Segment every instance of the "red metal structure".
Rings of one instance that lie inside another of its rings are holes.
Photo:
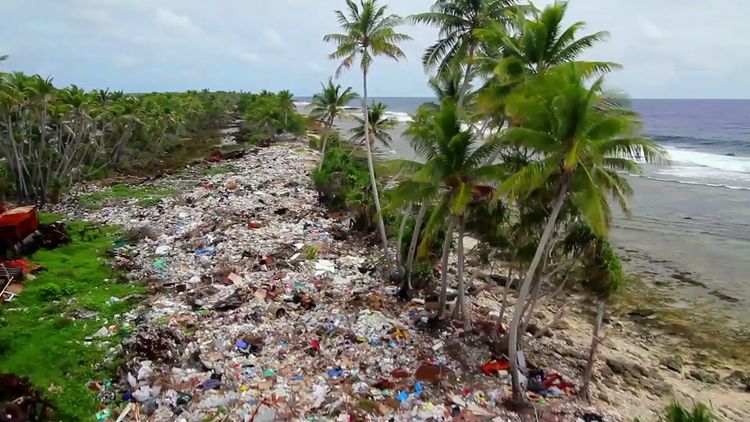
[[[15,208],[4,212],[0,216],[0,244],[7,250],[11,249],[39,227],[39,219],[37,207],[33,205]]]

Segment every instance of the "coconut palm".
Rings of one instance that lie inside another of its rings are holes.
[[[463,274],[464,261],[463,240],[467,210],[472,202],[479,199],[490,190],[487,184],[497,181],[502,174],[500,166],[483,164],[498,145],[495,141],[477,146],[477,141],[471,131],[462,129],[457,107],[452,99],[445,99],[437,111],[422,109],[404,134],[411,138],[412,147],[427,161],[423,163],[398,159],[395,165],[413,172],[413,176],[398,187],[394,195],[396,200],[407,201],[435,199],[436,204],[426,223],[422,244],[423,249],[430,244],[433,236],[441,229],[446,229],[442,256],[441,291],[437,318],[443,318],[446,304],[448,260],[453,232],[458,230],[458,304],[461,317],[465,319],[464,285]]]
[[[358,56],[363,77],[363,116],[368,116],[368,102],[367,77],[375,56],[384,55],[398,61],[406,56],[397,44],[412,39],[407,35],[398,33],[393,29],[401,22],[401,18],[396,15],[388,14],[387,6],[379,6],[376,0],[360,0],[359,5],[352,0],[346,0],[347,9],[346,13],[340,10],[335,12],[341,27],[345,32],[341,34],[329,34],[324,37],[324,41],[336,44],[336,50],[328,56],[332,59],[342,60],[337,70],[337,77],[344,70],[353,67]],[[388,242],[382,217],[382,211],[377,186],[370,142],[365,142],[367,149],[368,165],[380,234],[383,245],[383,249],[386,265],[390,268],[390,255],[388,251]],[[369,119],[365,119],[364,133],[369,133]]]
[[[503,182],[498,192],[513,198],[523,197],[540,189],[547,189],[552,195],[550,214],[518,295],[509,330],[509,356],[515,357],[518,343],[518,329],[530,287],[551,237],[564,204],[568,203],[577,209],[588,224],[599,234],[607,233],[611,217],[609,195],[627,212],[627,198],[632,192],[627,180],[616,171],[638,173],[641,169],[634,160],[637,156],[648,162],[664,160],[663,152],[653,142],[638,136],[640,127],[633,112],[623,109],[602,106],[602,77],[588,87],[580,69],[574,63],[559,66],[547,71],[544,76],[515,93],[508,100],[508,112],[518,125],[504,131],[503,140],[510,145],[527,148],[535,152],[537,158]],[[522,401],[516,358],[510,358],[514,400]]]
[[[294,96],[291,92],[287,90],[283,90],[278,93],[278,96],[280,109],[284,117],[284,132],[286,132],[288,125],[288,116],[296,110],[294,102]]]
[[[386,147],[390,149],[393,140],[391,135],[388,131],[396,126],[397,120],[386,115],[387,106],[380,102],[376,103],[374,101],[368,109],[368,117],[367,122],[362,118],[355,116],[357,125],[349,131],[352,135],[351,140],[364,145],[367,138],[369,145],[368,149],[372,149],[376,140]],[[368,137],[364,136],[367,129]]]
[[[586,75],[596,75],[620,68],[617,64],[609,62],[582,62],[578,59],[582,53],[596,44],[608,40],[609,32],[601,31],[577,38],[579,32],[585,28],[585,22],[576,22],[565,28],[561,27],[567,8],[567,2],[557,2],[540,10],[533,7],[519,11],[511,26],[512,30],[508,31],[508,25],[504,23],[493,23],[475,32],[488,45],[487,54],[481,60],[484,70],[491,70],[507,83],[517,81],[529,75],[538,75],[555,66],[572,62],[585,63]]]
[[[493,127],[500,128],[507,123],[511,126],[515,123],[507,120],[506,101],[511,93],[529,80],[556,66],[568,63],[576,63],[582,74],[588,77],[602,74],[621,67],[617,63],[580,61],[580,54],[594,45],[607,39],[609,34],[603,31],[577,38],[578,34],[585,26],[585,22],[577,22],[565,28],[561,25],[567,9],[567,2],[556,2],[541,11],[535,7],[517,8],[515,16],[510,22],[490,23],[487,27],[477,30],[476,35],[486,44],[485,55],[478,59],[482,73],[490,77],[478,96],[477,103],[478,110]],[[498,159],[496,155],[491,157],[492,161]]]
[[[595,301],[597,310],[593,326],[592,338],[588,357],[583,376],[582,386],[579,393],[582,398],[590,401],[589,386],[593,371],[597,350],[604,337],[601,332],[604,315],[607,305],[613,298],[625,285],[625,278],[621,260],[605,237],[598,234],[583,222],[577,222],[563,241],[563,247],[566,253],[573,253],[580,257],[581,269],[581,278],[584,289],[589,296]]]
[[[358,94],[350,87],[346,88],[342,93],[341,89],[341,85],[334,85],[330,77],[327,84],[323,84],[321,91],[313,96],[311,115],[324,125],[322,137],[321,161],[319,166],[321,167],[324,159],[329,133],[336,119],[343,115],[344,109],[352,100],[357,98]]]
[[[447,70],[429,79],[428,85],[433,91],[437,99],[441,102],[446,99],[451,99],[455,104],[458,100],[463,78],[461,67],[457,66],[450,66]],[[412,270],[422,225],[429,205],[427,201],[422,201],[416,218],[410,246],[407,252],[407,257],[405,271],[407,276],[403,283],[399,296],[406,297],[407,291],[411,289],[411,282]],[[421,108],[415,118],[417,120],[430,118],[429,111],[425,108]],[[409,206],[409,212],[405,213],[402,219],[401,226],[404,226],[408,217],[410,217],[411,209]],[[440,107],[439,103],[427,103],[423,105],[435,109]],[[423,124],[415,121],[415,127]]]
[[[438,69],[438,73],[448,72],[452,66],[464,69],[460,91],[456,101],[460,109],[465,101],[464,97],[470,86],[472,71],[474,67],[473,59],[480,45],[480,40],[476,35],[475,31],[486,26],[491,22],[506,22],[509,8],[515,4],[515,0],[437,0],[429,12],[415,15],[409,18],[414,23],[421,23],[438,27],[440,32],[438,41],[427,49],[422,58],[423,64],[426,70]]]

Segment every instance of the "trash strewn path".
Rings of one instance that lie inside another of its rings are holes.
[[[93,211],[76,211],[87,219],[122,225],[129,237],[118,243],[118,266],[128,270],[131,280],[147,282],[152,292],[146,302],[128,315],[133,335],[122,346],[129,360],[109,389],[131,403],[114,402],[97,414],[100,420],[198,421],[203,420],[251,421],[298,420],[481,420],[504,421],[527,420],[502,407],[501,400],[509,386],[501,360],[486,366],[492,357],[482,337],[461,337],[461,330],[453,327],[439,334],[422,329],[427,314],[419,303],[400,304],[386,293],[377,265],[378,250],[365,245],[356,234],[348,231],[348,222],[335,220],[319,205],[308,175],[312,153],[284,145],[254,150],[241,159],[227,161],[238,171],[205,177],[198,172],[169,176],[153,183],[158,187],[177,188],[181,195],[163,199],[160,205],[144,208],[134,203]],[[537,420],[574,421],[586,413],[567,395],[566,384],[551,374],[550,395]],[[620,419],[607,415],[607,422]],[[533,409],[527,419],[536,419]]]

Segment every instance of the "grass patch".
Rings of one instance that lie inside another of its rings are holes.
[[[95,233],[83,240],[76,236],[71,244],[50,251],[40,250],[30,259],[44,269],[36,274],[36,279],[25,281],[26,288],[12,303],[0,305],[0,372],[27,376],[58,408],[58,418],[64,420],[92,420],[99,406],[94,393],[87,386],[88,382],[109,379],[119,362],[109,358],[107,350],[119,344],[125,334],[122,329],[114,336],[89,342],[84,340],[104,326],[118,325],[118,317],[132,308],[135,298],[110,302],[111,297],[122,298],[145,292],[144,286],[120,282],[107,264],[104,254],[116,238],[117,228],[108,227],[101,234]],[[81,310],[96,311],[96,318],[73,320],[70,313]],[[71,233],[78,233],[84,222],[72,222],[68,224]],[[42,221],[56,221],[60,216],[42,215]]]
[[[83,195],[79,198],[79,203],[84,207],[88,209],[100,209],[105,203],[113,201],[121,201],[129,199],[138,199],[135,205],[146,207],[153,206],[159,203],[161,198],[177,194],[177,191],[173,189],[159,189],[151,186],[141,187],[134,187],[122,184],[117,184],[107,189],[89,194]]]
[[[208,176],[224,174],[233,173],[237,171],[235,167],[227,165],[223,165],[225,166],[220,166],[203,168],[200,170],[200,174]]]

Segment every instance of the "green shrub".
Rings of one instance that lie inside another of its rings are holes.
[[[702,403],[697,403],[691,411],[680,404],[675,402],[666,409],[666,422],[714,422],[718,420],[709,407]]]
[[[40,285],[39,294],[42,299],[46,301],[53,301],[61,299],[63,295],[61,287],[54,283],[49,283],[41,287]]]
[[[317,259],[319,252],[320,252],[318,247],[314,245],[307,245],[302,249],[301,253],[301,257],[305,260],[312,260]]]
[[[264,135],[267,137],[275,134],[284,133],[303,134],[306,128],[306,119],[294,109],[284,111],[282,104],[281,95],[264,91],[258,94],[243,94],[240,98],[237,106],[239,111],[244,113],[247,124],[254,129],[254,132]]]

